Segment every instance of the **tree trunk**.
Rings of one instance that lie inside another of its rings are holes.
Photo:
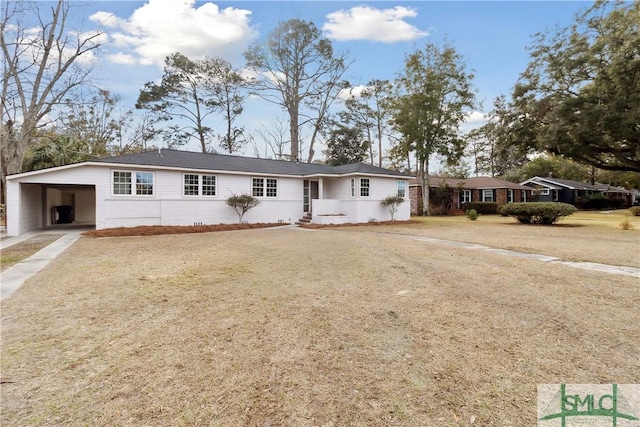
[[[373,146],[371,135],[371,131],[369,127],[367,127],[367,137],[369,144],[369,150],[370,164],[373,165],[374,165],[374,161]]]
[[[314,125],[314,130],[311,138],[310,141],[309,153],[307,161],[308,163],[312,163],[315,153],[314,147],[315,141],[319,132],[319,129],[317,123],[315,127]]]
[[[428,175],[429,161],[428,157],[422,159],[418,159],[418,178],[421,182],[422,202],[423,200],[422,215],[425,216],[430,216],[429,201],[429,179]]]
[[[298,111],[297,107],[296,107],[289,110],[290,120],[290,134],[291,138],[290,147],[290,161],[299,161],[299,123]]]
[[[202,153],[206,153],[207,151],[206,146],[206,142],[204,134],[202,131],[202,129],[199,129],[199,138],[201,146]]]
[[[382,159],[383,155],[382,150],[382,129],[380,121],[380,119],[378,119],[377,124],[377,131],[378,147],[379,151],[378,156],[378,166],[382,168]]]
[[[232,124],[231,115],[232,113],[227,103],[226,113],[227,123],[227,145],[226,149],[229,154],[233,154],[235,146],[235,136],[232,135],[233,131],[232,128]]]

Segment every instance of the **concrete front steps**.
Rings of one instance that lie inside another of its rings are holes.
[[[308,224],[311,223],[312,219],[312,215],[311,213],[307,213],[304,217],[300,218],[296,223],[298,225]]]

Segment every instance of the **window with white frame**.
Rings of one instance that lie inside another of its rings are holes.
[[[117,171],[112,172],[113,195],[141,195],[150,196],[154,194],[154,172]]]
[[[526,202],[527,200],[527,194],[526,190],[521,190],[521,202]]]
[[[549,195],[550,193],[550,189],[548,188],[542,188],[540,191],[540,195]]]
[[[131,195],[131,177],[132,173],[123,171],[113,171],[113,195]]]
[[[277,179],[268,178],[264,181],[266,181],[266,197],[277,197],[277,183],[278,183]]]
[[[149,172],[136,172],[136,195],[153,195],[153,173]]]
[[[201,186],[201,194],[204,196],[216,196],[216,176],[212,175],[202,175],[201,177],[202,181]]]
[[[278,180],[274,178],[252,178],[252,197],[266,197],[273,198],[277,197]]]
[[[356,196],[356,182],[355,178],[351,178],[350,181],[350,196],[351,198],[355,198]]]
[[[195,196],[199,195],[199,175],[195,174],[184,174],[184,189],[183,194],[186,196]]]
[[[370,179],[366,178],[360,178],[360,196],[363,197],[369,197],[370,195]]]
[[[398,180],[397,183],[397,196],[403,198],[407,197],[406,196],[406,181],[402,180]]]
[[[485,202],[492,202],[494,201],[493,190],[491,189],[484,189],[486,190],[482,190],[482,201]]]
[[[507,189],[507,203],[513,203],[514,201],[514,190],[512,189]]]
[[[212,175],[186,174],[185,172],[184,177],[183,195],[188,196],[216,196],[216,176]]]
[[[471,190],[462,190],[461,193],[461,203],[467,203],[471,202]]]

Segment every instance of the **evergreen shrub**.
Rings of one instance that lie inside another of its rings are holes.
[[[507,216],[512,216],[519,222],[525,224],[537,224],[550,225],[554,224],[562,218],[577,212],[577,208],[570,204],[555,202],[525,202],[523,203],[513,203],[504,205],[500,207],[500,213]]]
[[[498,213],[498,204],[495,202],[468,202],[464,204],[464,209],[469,210],[473,209],[477,211],[478,214],[494,214]]]

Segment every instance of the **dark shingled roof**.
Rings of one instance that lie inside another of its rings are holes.
[[[452,187],[459,187],[466,189],[497,189],[501,188],[527,190],[531,190],[531,188],[523,185],[503,180],[493,177],[471,177],[463,179],[436,177],[429,177],[429,187],[439,187],[443,182]],[[419,186],[422,184],[416,179],[409,181],[409,186]]]
[[[255,158],[220,154],[201,153],[167,149],[162,149],[161,152],[157,150],[94,160],[91,162],[102,163],[179,168],[218,171],[227,171],[276,175],[305,176],[322,174],[335,175],[336,176],[355,173],[375,175],[390,175],[402,177],[409,177],[405,174],[363,163],[357,163],[346,165],[334,166],[319,164]]]
[[[596,183],[595,185],[589,183],[550,177],[540,177],[536,176],[529,180],[534,183],[542,181],[553,185],[566,187],[571,189],[596,191],[603,190],[607,188],[607,184],[602,184]]]

